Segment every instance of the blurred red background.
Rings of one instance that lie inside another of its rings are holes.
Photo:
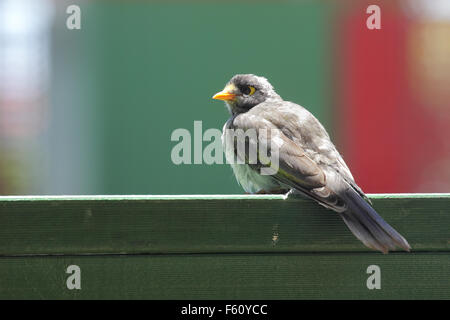
[[[341,22],[337,37],[339,41],[337,57],[340,70],[337,80],[339,108],[338,127],[344,155],[357,181],[366,192],[375,193],[408,192],[445,192],[450,190],[450,91],[450,27],[449,20],[444,20],[425,14],[425,8],[404,7],[405,1],[384,2],[381,18],[381,30],[370,30],[365,27],[366,20],[360,14],[372,2],[361,3],[350,10],[342,10]]]

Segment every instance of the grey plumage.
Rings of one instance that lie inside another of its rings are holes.
[[[224,100],[231,114],[231,118],[225,124],[223,138],[224,148],[228,158],[238,156],[246,158],[248,154],[236,155],[236,140],[227,129],[242,130],[254,129],[258,132],[263,129],[270,133],[264,137],[248,138],[246,142],[246,153],[252,148],[268,150],[268,154],[278,151],[278,171],[272,175],[261,175],[259,169],[265,165],[258,153],[258,161],[254,164],[244,160],[244,164],[231,163],[233,171],[238,181],[247,193],[268,192],[275,190],[293,190],[312,198],[320,204],[339,213],[345,223],[355,236],[367,246],[385,253],[398,247],[409,251],[410,247],[407,241],[378,215],[363,192],[357,185],[349,169],[331,141],[325,129],[315,117],[306,109],[294,103],[283,100],[275,91],[267,79],[253,75],[236,75],[229,82],[223,91],[217,94],[214,98]],[[274,150],[274,144],[278,149]]]

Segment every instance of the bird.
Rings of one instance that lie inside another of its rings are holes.
[[[237,74],[232,77],[221,91],[211,98],[224,101],[230,115],[223,128],[222,142],[225,155],[232,168],[235,177],[246,193],[255,194],[273,193],[298,194],[311,198],[319,204],[338,213],[351,232],[367,247],[381,252],[385,254],[398,248],[408,251],[412,250],[407,240],[384,220],[374,209],[370,200],[356,183],[347,165],[331,140],[325,128],[313,114],[298,104],[283,100],[266,78],[252,74]],[[243,132],[254,131],[257,136],[244,136],[243,148],[239,149],[236,132],[240,130]],[[261,169],[269,167],[273,155],[277,156],[277,166],[272,174],[262,174]],[[251,153],[252,149],[256,155],[252,162]]]

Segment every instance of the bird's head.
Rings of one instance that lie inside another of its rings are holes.
[[[226,85],[224,89],[213,96],[213,99],[224,100],[231,114],[243,113],[249,110],[255,106],[270,99],[281,99],[279,95],[274,90],[272,86],[266,78],[250,74],[239,74],[232,77],[232,78]]]

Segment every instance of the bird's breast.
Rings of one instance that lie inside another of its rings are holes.
[[[261,175],[258,167],[252,167],[245,163],[242,156],[236,155],[234,140],[235,137],[232,132],[227,129],[232,129],[232,118],[224,124],[222,137],[223,149],[225,153],[225,157],[227,162],[232,168],[234,174],[238,182],[247,193],[256,193],[260,191],[268,191],[283,188],[278,181],[269,175]]]

